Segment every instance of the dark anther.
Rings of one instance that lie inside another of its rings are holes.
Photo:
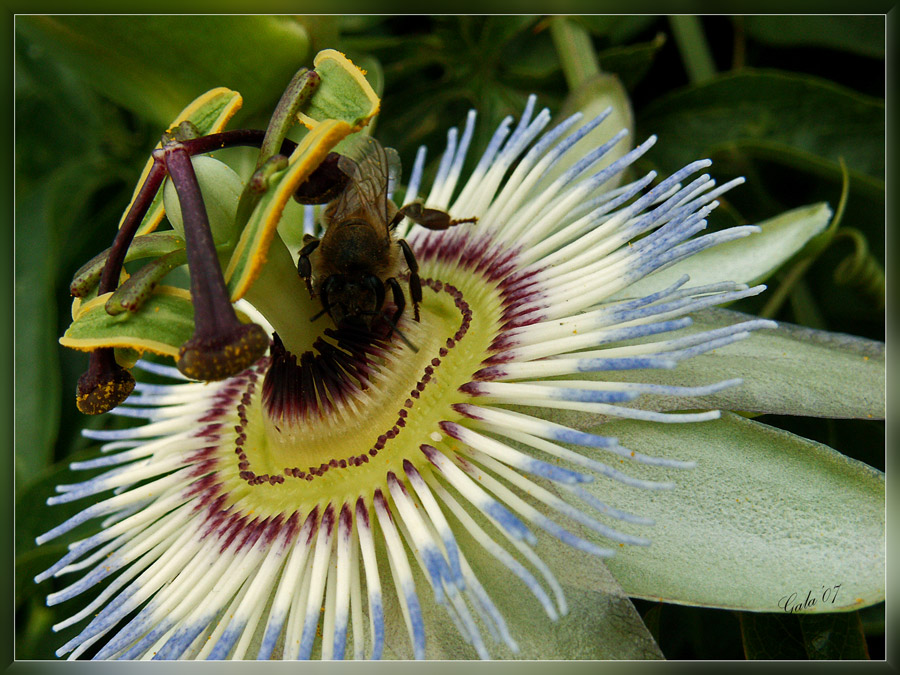
[[[177,368],[190,378],[209,381],[225,379],[242,371],[262,357],[269,344],[268,336],[259,325],[240,323],[231,302],[216,252],[203,199],[189,155],[181,143],[171,143],[156,155],[162,157],[178,194],[184,225],[188,264],[191,278],[191,295],[194,307],[195,332],[193,336],[180,347]]]
[[[116,363],[113,348],[105,347],[92,351],[88,369],[79,379],[76,394],[76,403],[79,410],[86,414],[98,414],[109,411],[125,400],[134,388],[135,383],[132,374]],[[122,224],[106,259],[100,278],[98,293],[102,294],[115,290],[119,280],[126,253],[144,216],[165,176],[165,167],[155,162]]]
[[[78,408],[82,413],[92,415],[107,412],[122,403],[134,389],[135,381],[130,372],[116,363],[113,347],[106,347],[91,351],[88,370],[79,379],[77,386],[76,403]]]

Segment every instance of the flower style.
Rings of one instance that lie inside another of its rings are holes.
[[[582,157],[572,157],[575,144],[604,121],[571,117],[548,131],[550,111],[535,112],[532,98],[517,125],[501,124],[468,180],[460,181],[476,117],[471,112],[461,134],[454,130],[424,205],[477,221],[434,232],[404,220],[397,229],[415,254],[423,292],[417,321],[408,307],[395,327],[385,320],[371,330],[331,322],[306,292],[298,280],[265,307],[238,306],[273,336],[267,353],[237,375],[215,382],[192,382],[176,369],[142,360],[136,366],[173,383],[137,383],[131,396],[111,414],[148,420],[136,428],[84,431],[104,444],[102,457],[72,464],[73,470],[108,468],[95,478],[60,488],[53,505],[112,492],[38,539],[41,544],[100,517],[101,531],[78,542],[37,580],[79,571],[84,576],[47,599],[55,605],[105,583],[97,597],[55,628],[87,623],[57,654],[76,658],[94,647],[95,658],[326,659],[428,656],[430,622],[450,622],[478,657],[518,652],[524,636],[509,629],[491,574],[513,577],[532,610],[555,620],[568,611],[566,598],[545,553],[564,545],[603,559],[621,547],[650,545],[652,520],[603,501],[609,480],[649,494],[675,485],[631,476],[629,465],[690,469],[692,462],[637,453],[615,439],[556,421],[559,410],[669,424],[715,420],[719,412],[663,413],[642,407],[642,395],[705,396],[741,384],[733,379],[690,388],[641,383],[645,369],[673,369],[686,359],[733,343],[773,323],[754,319],[716,330],[679,336],[692,312],[760,293],[764,287],[725,282],[697,286],[686,277],[648,294],[629,295],[632,283],[707,248],[757,232],[751,225],[700,235],[719,196],[741,180],[719,186],[703,171],[711,163],[701,160],[656,183],[654,173],[617,185],[625,170],[655,143],[651,138],[612,162],[607,158],[625,131]],[[410,174],[404,203],[415,201],[423,181],[424,148]],[[647,526],[646,537],[618,531],[616,522]],[[608,371],[630,371],[629,382],[604,380]],[[306,207],[306,232],[314,232],[314,208]]]

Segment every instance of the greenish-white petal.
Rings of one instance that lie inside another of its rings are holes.
[[[693,470],[675,470],[630,464],[619,467],[638,477],[677,481],[677,489],[647,494],[604,479],[588,487],[601,498],[621,508],[635,510],[658,521],[648,534],[654,543],[648,548],[624,547],[607,565],[630,595],[674,603],[755,611],[778,612],[808,598],[818,600],[801,608],[803,612],[848,611],[885,600],[885,475],[828,447],[726,412],[720,420],[697,424],[665,425],[620,420],[602,425],[602,433],[618,437],[623,446],[639,451],[698,462]]]
[[[634,406],[659,410],[714,408],[761,413],[838,418],[884,419],[885,414],[885,359],[883,343],[858,337],[816,330],[780,322],[777,328],[754,331],[745,339],[683,361],[673,370],[648,370],[640,373],[640,381],[668,385],[697,386],[738,378],[743,380],[742,384],[705,397],[662,396],[648,395],[638,399]],[[684,334],[713,330],[756,318],[730,310],[712,309],[691,314],[694,324],[683,330]],[[634,372],[623,371],[587,375],[592,380],[635,381]],[[582,427],[591,423],[590,417],[571,412],[573,417],[565,423]]]
[[[639,660],[663,658],[662,654],[624,590],[606,567],[595,557],[576,551],[548,536],[539,534],[535,550],[557,579],[566,602],[567,614],[551,622],[535,598],[518,579],[483,550],[475,547],[465,550],[469,560],[505,620],[511,634],[517,642],[519,652],[515,653],[485,636],[485,643],[492,657],[498,659],[571,660],[584,659],[607,660]],[[428,593],[421,593],[423,614],[428,628],[427,659],[476,659],[478,655],[448,620],[444,608],[435,604]],[[386,658],[411,658],[409,641],[398,607],[391,611],[391,593],[386,593]],[[590,536],[576,526],[575,530],[583,536]]]

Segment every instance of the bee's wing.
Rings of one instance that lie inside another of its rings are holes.
[[[378,141],[370,137],[360,137],[353,144],[342,150],[337,167],[350,178],[350,182],[339,199],[334,211],[334,219],[339,221],[355,217],[365,217],[372,223],[379,223],[386,226],[388,215],[388,185],[392,163],[388,154]],[[396,152],[392,151],[394,160],[399,164]]]
[[[384,148],[388,166],[387,198],[391,199],[401,175],[401,162],[398,154],[396,150],[392,148]]]

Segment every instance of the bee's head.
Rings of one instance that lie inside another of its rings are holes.
[[[332,319],[336,327],[363,327],[370,332],[375,318],[380,315],[385,299],[384,283],[376,276],[370,273],[354,275],[334,274],[325,279],[320,290],[320,299],[324,309]]]

